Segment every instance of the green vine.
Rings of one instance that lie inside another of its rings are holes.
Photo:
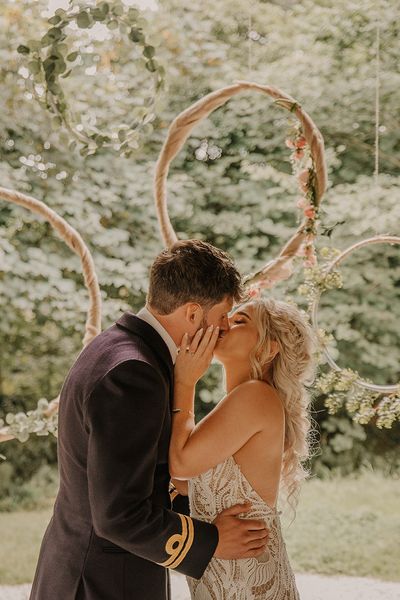
[[[358,372],[349,368],[336,370],[329,366],[329,370],[320,374],[315,383],[315,389],[325,396],[325,404],[330,414],[336,414],[341,407],[346,409],[354,421],[362,425],[373,421],[378,428],[391,428],[394,422],[400,419],[400,384],[398,391],[390,394],[369,390],[360,386],[358,382],[361,378]],[[328,270],[330,264],[341,252],[334,248],[322,248],[320,255],[323,262],[313,267],[304,269],[304,282],[298,287],[298,292],[307,298],[309,309],[313,306],[314,301],[319,295],[328,290],[343,287],[342,275],[338,269]],[[318,329],[318,335],[321,351],[328,346],[328,343],[333,341],[333,336],[322,329]],[[373,383],[368,380],[362,380],[368,383]]]
[[[341,273],[337,268],[329,271],[327,267],[333,259],[337,257],[340,253],[339,249],[324,247],[319,252],[321,262],[311,267],[304,268],[304,282],[299,286],[298,291],[300,295],[305,296],[310,309],[316,297],[326,291],[333,289],[338,289],[343,287],[343,282]]]
[[[143,30],[144,20],[138,9],[126,6],[119,0],[111,2],[103,1],[94,6],[84,4],[72,5],[66,10],[58,9],[48,21],[50,27],[40,40],[31,40],[25,44],[18,45],[17,51],[29,59],[27,66],[31,75],[32,90],[39,102],[54,115],[52,121],[55,129],[63,125],[75,141],[79,143],[82,155],[94,154],[98,148],[111,147],[126,154],[137,148],[140,131],[155,119],[154,110],[155,98],[163,83],[164,70],[155,57],[155,48],[149,44]],[[80,29],[89,29],[100,22],[110,30],[117,30],[133,44],[140,47],[144,66],[153,78],[154,86],[151,98],[136,110],[133,120],[119,125],[113,129],[102,131],[93,126],[84,128],[79,118],[75,116],[68,104],[61,81],[70,76],[76,66],[82,63],[82,52],[72,46],[69,37],[68,26],[75,24]],[[38,86],[44,88],[44,93],[40,95],[36,92]]]

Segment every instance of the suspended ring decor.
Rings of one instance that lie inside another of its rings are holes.
[[[323,274],[327,275],[333,271],[351,254],[355,251],[365,246],[384,243],[388,243],[392,245],[400,244],[400,237],[388,235],[381,235],[363,240],[354,244],[345,250],[334,259],[325,269]],[[352,384],[356,385],[366,390],[380,394],[391,394],[400,393],[400,382],[392,385],[380,385],[366,381],[359,377],[353,379]],[[311,310],[311,319],[315,329],[318,331],[318,311],[322,289],[315,295]],[[338,373],[345,371],[338,365],[329,352],[325,344],[323,349],[328,363],[332,369]]]
[[[0,188],[0,199],[21,206],[42,217],[51,225],[61,238],[80,258],[84,281],[89,297],[83,344],[85,347],[101,330],[101,295],[93,259],[89,250],[79,233],[65,220],[43,202],[27,195],[1,187]],[[49,403],[44,400],[39,400],[37,409],[33,411],[28,411],[27,415],[20,413],[12,416],[13,422],[4,427],[0,424],[0,442],[10,440],[17,436],[20,441],[25,441],[31,432],[47,436],[46,421],[51,419],[58,409],[58,397]],[[32,421],[37,419],[37,423],[33,427],[33,431],[25,432],[20,437],[19,430],[24,428],[24,424],[30,416]]]
[[[287,279],[293,272],[292,261],[295,256],[303,256],[307,267],[315,264],[316,258],[314,247],[319,206],[327,186],[327,173],[326,169],[323,137],[312,119],[301,107],[297,101],[276,87],[245,81],[239,81],[234,84],[209,93],[186,109],[175,118],[169,129],[156,165],[154,188],[156,209],[160,228],[164,243],[168,247],[174,244],[178,238],[169,218],[167,200],[167,178],[171,162],[179,152],[195,126],[234,96],[244,91],[257,91],[273,98],[274,103],[292,113],[297,119],[292,138],[287,140],[286,144],[292,151],[291,161],[302,196],[296,205],[303,210],[304,217],[296,232],[284,246],[277,257],[271,260],[255,273],[246,277],[246,284],[251,296],[259,295],[261,288],[271,287],[280,280]]]
[[[71,5],[65,10],[60,7],[48,21],[50,27],[40,40],[32,40],[18,46],[17,51],[29,59],[27,66],[30,72],[33,84],[32,91],[38,101],[54,115],[53,124],[57,128],[63,125],[75,140],[82,145],[81,154],[88,155],[103,147],[109,147],[129,153],[129,149],[136,149],[138,145],[137,140],[140,130],[154,119],[153,111],[156,95],[163,85],[164,69],[157,61],[154,47],[148,43],[142,27],[144,20],[139,10],[133,7],[128,7],[119,0],[113,0],[112,2],[102,1],[94,5],[89,4]],[[82,62],[80,49],[75,49],[69,44],[67,27],[73,23],[80,29],[89,29],[99,23],[105,25],[110,30],[117,30],[133,44],[141,48],[145,68],[153,79],[151,97],[145,105],[139,108],[135,119],[130,115],[126,122],[104,132],[93,126],[86,128],[72,114],[63,90],[62,80],[70,76],[76,66]],[[42,87],[44,91],[40,96],[38,92]]]
[[[379,385],[361,378],[357,372],[348,368],[340,368],[331,356],[324,341],[325,333],[318,329],[318,308],[320,296],[323,291],[337,287],[342,287],[341,274],[336,268],[352,251],[367,245],[379,243],[400,244],[400,237],[386,234],[373,237],[354,244],[346,250],[336,256],[333,261],[321,270],[317,285],[311,284],[309,295],[311,302],[310,306],[312,322],[318,333],[330,370],[318,376],[315,386],[318,391],[325,395],[325,404],[328,409],[329,414],[335,414],[340,408],[345,407],[354,420],[363,426],[373,420],[378,428],[391,428],[394,422],[400,419],[400,383],[393,385]]]

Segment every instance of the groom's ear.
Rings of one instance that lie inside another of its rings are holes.
[[[185,304],[185,317],[187,322],[192,325],[194,329],[198,329],[202,323],[203,317],[203,310],[201,306],[197,303],[191,303],[193,302]]]

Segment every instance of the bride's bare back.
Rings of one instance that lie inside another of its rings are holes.
[[[233,456],[236,462],[240,467],[243,474],[251,486],[270,507],[275,507],[277,502],[282,464],[282,460],[284,444],[284,414],[281,402],[275,390],[266,383],[258,382],[258,388],[265,387],[265,398],[266,408],[264,416],[264,425],[259,432],[253,435]]]

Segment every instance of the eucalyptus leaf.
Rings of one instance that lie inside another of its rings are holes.
[[[55,41],[59,40],[62,36],[62,30],[58,27],[52,27],[54,28],[50,28],[47,33],[46,36]]]
[[[54,39],[46,33],[41,39],[40,42],[41,46],[44,47],[48,46],[53,43]]]
[[[59,23],[62,19],[60,14],[55,14],[54,16],[48,19],[48,22],[51,24],[55,25]]]
[[[70,62],[72,62],[76,60],[79,54],[79,52],[78,51],[74,51],[67,55],[66,60]]]
[[[118,133],[118,137],[121,142],[122,142],[126,139],[127,133],[127,131],[125,130],[119,130]]]
[[[121,3],[117,2],[116,1],[114,5],[113,5],[111,10],[113,15],[120,17],[118,16],[122,16],[124,13],[124,8]]]
[[[58,85],[52,77],[50,76],[47,81],[48,81],[48,90],[55,96],[57,96],[59,92],[59,87]]]
[[[91,10],[91,14],[94,20],[100,22],[104,21],[106,17],[106,13],[99,8],[92,8]]]
[[[52,74],[54,73],[56,67],[55,62],[55,61],[49,58],[43,62],[43,67],[47,78]]]
[[[26,55],[30,53],[30,48],[22,44],[17,47],[17,52],[21,54],[25,54]]]
[[[143,51],[143,55],[147,58],[153,58],[155,54],[155,48],[152,46],[145,46],[144,50]]]
[[[102,11],[104,15],[107,15],[109,13],[110,7],[108,2],[100,2],[97,6],[99,10],[101,10]]]
[[[57,103],[57,107],[60,112],[62,113],[66,110],[67,106],[65,102],[61,101],[58,101]],[[62,76],[65,77],[65,75]]]
[[[82,11],[77,15],[76,22],[79,28],[87,28],[91,25],[91,20],[88,12],[84,11]]]
[[[128,18],[133,21],[136,20],[140,13],[139,14],[139,10],[133,7],[129,7],[128,12]]]
[[[157,63],[155,60],[151,59],[146,62],[146,69],[151,72],[155,72],[157,69]]]
[[[32,61],[28,63],[28,68],[33,75],[35,75],[39,73],[41,69],[41,66],[39,61]]]
[[[133,42],[138,43],[142,42],[144,39],[144,35],[142,31],[140,29],[136,28],[132,28],[129,33],[129,37]]]

